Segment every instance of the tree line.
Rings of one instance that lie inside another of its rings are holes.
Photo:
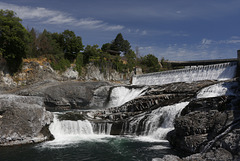
[[[61,33],[56,32],[52,33],[46,30],[40,33],[33,28],[30,30],[25,28],[21,23],[21,19],[17,17],[15,12],[10,10],[0,10],[0,56],[6,60],[10,71],[12,73],[18,72],[21,68],[23,58],[34,58],[45,57],[51,62],[51,66],[56,70],[63,71],[71,65],[69,64],[76,63],[76,70],[80,73],[87,64],[92,63],[99,67],[103,73],[107,68],[116,70],[119,72],[128,72],[133,70],[137,66],[141,67],[145,73],[150,72],[156,72],[161,70],[158,58],[151,54],[141,57],[137,57],[135,52],[132,50],[129,42],[123,38],[122,34],[120,32],[111,42],[103,44],[101,48],[97,45],[90,45],[84,46],[81,37],[76,35],[73,31],[65,30]],[[164,59],[160,60],[164,62]]]

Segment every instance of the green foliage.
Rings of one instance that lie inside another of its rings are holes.
[[[5,10],[0,10],[0,56],[5,58],[12,73],[16,72],[21,66],[22,62],[22,58],[28,58],[45,57],[49,59],[53,68],[62,72],[66,70],[66,68],[70,67],[70,63],[75,61],[76,65],[76,70],[81,74],[83,66],[93,63],[100,68],[101,72],[106,72],[106,69],[114,69],[119,72],[123,72],[132,71],[136,65],[140,65],[143,69],[144,72],[154,72],[159,71],[160,67],[158,60],[153,54],[149,54],[141,58],[139,63],[135,53],[131,48],[130,43],[124,39],[121,33],[118,34],[114,40],[110,43],[103,44],[100,50],[98,45],[88,45],[84,48],[81,37],[75,35],[74,31],[66,30],[61,33],[53,33],[49,32],[45,29],[43,32],[38,34],[36,30],[33,27],[29,32],[21,25],[21,19],[17,17],[13,11]],[[169,66],[163,58],[161,62],[163,69],[169,69]],[[123,52],[124,57],[119,55]],[[81,52],[84,49],[82,53]]]
[[[35,29],[33,27],[29,32],[30,37],[30,41],[28,45],[28,50],[26,56],[29,58],[34,58],[38,56],[37,43],[37,33]]]
[[[115,51],[124,52],[125,55],[128,51],[129,51],[131,47],[129,42],[128,41],[123,39],[123,37],[121,33],[120,32],[112,42],[111,47],[110,45],[110,49]]]
[[[87,45],[84,50],[83,55],[83,61],[84,65],[88,64],[89,62],[93,62],[98,60],[99,59],[101,54],[101,50],[99,48],[98,50],[98,45],[92,45],[94,46],[88,45]]]
[[[76,70],[77,70],[79,74],[81,74],[83,65],[83,54],[81,53],[80,52],[77,56],[76,61]]]
[[[173,69],[172,68],[171,64],[167,62],[168,61],[164,59],[164,58],[163,56],[160,62],[162,66],[161,71],[169,70]]]
[[[104,52],[106,52],[111,49],[111,43],[106,43],[102,45],[101,50]]]
[[[60,55],[64,52],[61,49],[60,45],[52,38],[52,34],[45,29],[40,35],[39,35],[37,44],[38,52],[37,56],[43,56],[47,57],[47,55]]]
[[[112,62],[112,68],[119,72],[124,72],[126,68],[126,67],[121,60],[121,57],[119,56],[115,56]]]
[[[127,67],[131,72],[133,70],[136,65],[137,61],[136,63],[137,59],[136,61],[137,58],[135,53],[133,52],[135,51],[129,50],[125,55],[125,56],[127,60]]]
[[[65,56],[65,58],[69,60],[71,62],[73,62],[74,58],[75,60],[77,56],[80,51],[83,50],[82,40],[81,37],[74,35],[76,34],[72,31],[66,30],[62,33],[61,39],[62,38],[63,45],[63,49]]]
[[[154,72],[158,72],[160,70],[160,66],[158,60],[158,58],[151,54],[149,54],[141,58],[140,63],[143,70],[143,72],[148,73]]]
[[[0,10],[0,50],[2,54],[2,55],[6,60],[9,67],[10,72],[14,73],[18,71],[21,66],[22,62],[22,58],[26,57],[27,48],[27,44],[29,41],[29,36],[27,30],[22,26],[20,18],[16,17],[16,15],[13,11],[7,10]]]
[[[51,55],[50,59],[51,61],[51,65],[54,70],[57,70],[61,72],[65,71],[69,66],[70,68],[70,64],[69,60],[65,59],[64,57],[60,57]]]

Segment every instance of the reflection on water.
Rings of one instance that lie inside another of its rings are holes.
[[[150,142],[145,139],[134,137],[127,137],[99,136],[95,137],[85,137],[89,139],[79,138],[70,138],[69,141],[57,140],[47,142],[35,145],[29,145],[10,147],[0,147],[0,160],[13,161],[34,161],[41,160],[46,161],[51,160],[68,160],[101,161],[112,161],[110,160],[119,161],[123,161],[146,160],[152,160],[152,158],[160,158],[167,154],[176,154],[169,146],[167,141]]]

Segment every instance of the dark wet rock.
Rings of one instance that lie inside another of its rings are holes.
[[[228,133],[226,137],[222,140],[220,144],[221,144],[224,149],[226,149],[232,153],[233,155],[238,156],[240,157],[240,127],[238,128],[233,130],[232,132]]]
[[[182,159],[177,156],[171,155],[166,155],[162,158],[153,158],[152,161],[182,161]]]
[[[65,112],[67,113],[62,113],[57,115],[57,116],[60,121],[65,120],[77,121],[78,120],[85,120],[85,119],[84,115],[80,112]]]
[[[145,96],[145,95],[138,97],[133,100],[130,101],[119,107],[109,108],[109,111],[111,111],[111,113],[126,112],[136,112],[140,111],[143,112],[149,110],[154,110],[154,109],[168,105],[171,105],[176,103],[185,101],[190,98],[191,98],[191,94],[190,96],[186,94],[164,94],[160,95],[154,95],[148,96],[150,95]]]
[[[222,148],[218,148],[220,149],[216,149],[209,151],[211,152],[203,153],[198,153],[188,156],[189,157],[180,158],[177,156],[171,155],[167,155],[162,158],[153,158],[153,161],[230,161],[238,159],[239,158],[234,158],[232,154],[228,151]]]
[[[149,86],[145,88],[146,93],[141,96],[139,96],[132,100],[118,107],[112,107],[104,110],[92,112],[92,118],[87,119],[96,119],[99,121],[107,121],[112,122],[112,129],[111,134],[116,135],[123,135],[123,128],[128,130],[128,122],[132,119],[130,118],[146,115],[146,117],[142,117],[142,119],[139,123],[138,127],[134,130],[136,135],[142,134],[145,129],[144,123],[144,119],[147,118],[148,113],[151,113],[152,110],[166,106],[175,104],[181,102],[189,101],[194,99],[198,91],[207,86],[217,83],[216,81],[198,81],[200,82],[186,83],[176,83],[158,86]],[[143,86],[126,86],[126,88],[143,88]],[[113,87],[109,90],[111,91]],[[158,118],[161,119],[163,118]]]
[[[174,83],[158,86],[151,86],[152,88],[153,89],[146,93],[146,95],[151,95],[168,94],[176,94],[174,93],[181,94],[187,94],[196,95],[196,94],[199,90],[203,88],[217,83],[217,81],[205,80],[207,81],[198,81],[189,83],[183,82]]]
[[[201,154],[201,153],[194,154],[182,159],[184,161],[207,161],[205,160],[214,161],[232,161],[233,159],[233,158],[232,154],[228,151],[222,148],[218,148],[218,149],[211,150],[210,152],[205,153]]]
[[[239,158],[240,136],[240,113],[239,98],[235,96],[221,96],[219,97],[207,98],[203,98],[192,100],[182,111],[180,117],[176,118],[174,125],[175,129],[169,133],[167,137],[170,143],[174,148],[187,153],[198,153],[183,159],[184,160],[236,160],[236,158]]]
[[[0,146],[14,145],[32,143],[40,142],[54,138],[49,131],[48,127],[53,120],[53,116],[50,112],[46,111],[42,104],[42,98],[36,97],[30,97],[9,95],[5,95],[0,97]]]
[[[183,116],[191,112],[198,111],[198,112],[202,112],[206,111],[206,112],[210,110],[215,110],[219,111],[230,110],[231,106],[229,106],[229,105],[234,98],[235,97],[229,96],[219,96],[221,97],[206,98],[202,98],[194,100],[191,101],[188,106],[187,106],[182,110],[181,115]]]

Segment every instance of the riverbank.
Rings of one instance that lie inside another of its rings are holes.
[[[88,121],[84,135],[93,134],[97,135],[102,134],[110,136],[148,136],[155,140],[168,139],[173,151],[175,150],[190,155],[186,158],[182,158],[182,160],[192,160],[196,159],[203,160],[209,159],[226,160],[239,160],[240,137],[239,133],[240,125],[240,112],[239,79],[235,79],[222,81],[214,80],[204,80],[192,82],[184,82],[172,83],[161,85],[126,85],[103,81],[89,81],[85,82],[67,79],[65,80],[47,79],[45,80],[41,78],[50,78],[51,73],[49,76],[36,79],[30,83],[21,86],[12,84],[8,86],[2,85],[0,99],[0,137],[2,146],[41,142],[56,138],[56,133],[49,131],[49,126],[54,124],[53,114],[48,111],[61,111],[61,118],[55,125],[60,128],[59,131],[64,131],[61,135],[65,135],[65,130],[68,135],[75,135],[78,137],[83,137],[80,121],[84,120]],[[167,156],[163,159],[168,160],[172,156]],[[63,128],[72,126],[71,130]],[[156,160],[158,155],[151,156]],[[68,123],[68,126],[61,126]],[[66,113],[62,111],[70,111]],[[223,156],[218,154],[223,153]]]

